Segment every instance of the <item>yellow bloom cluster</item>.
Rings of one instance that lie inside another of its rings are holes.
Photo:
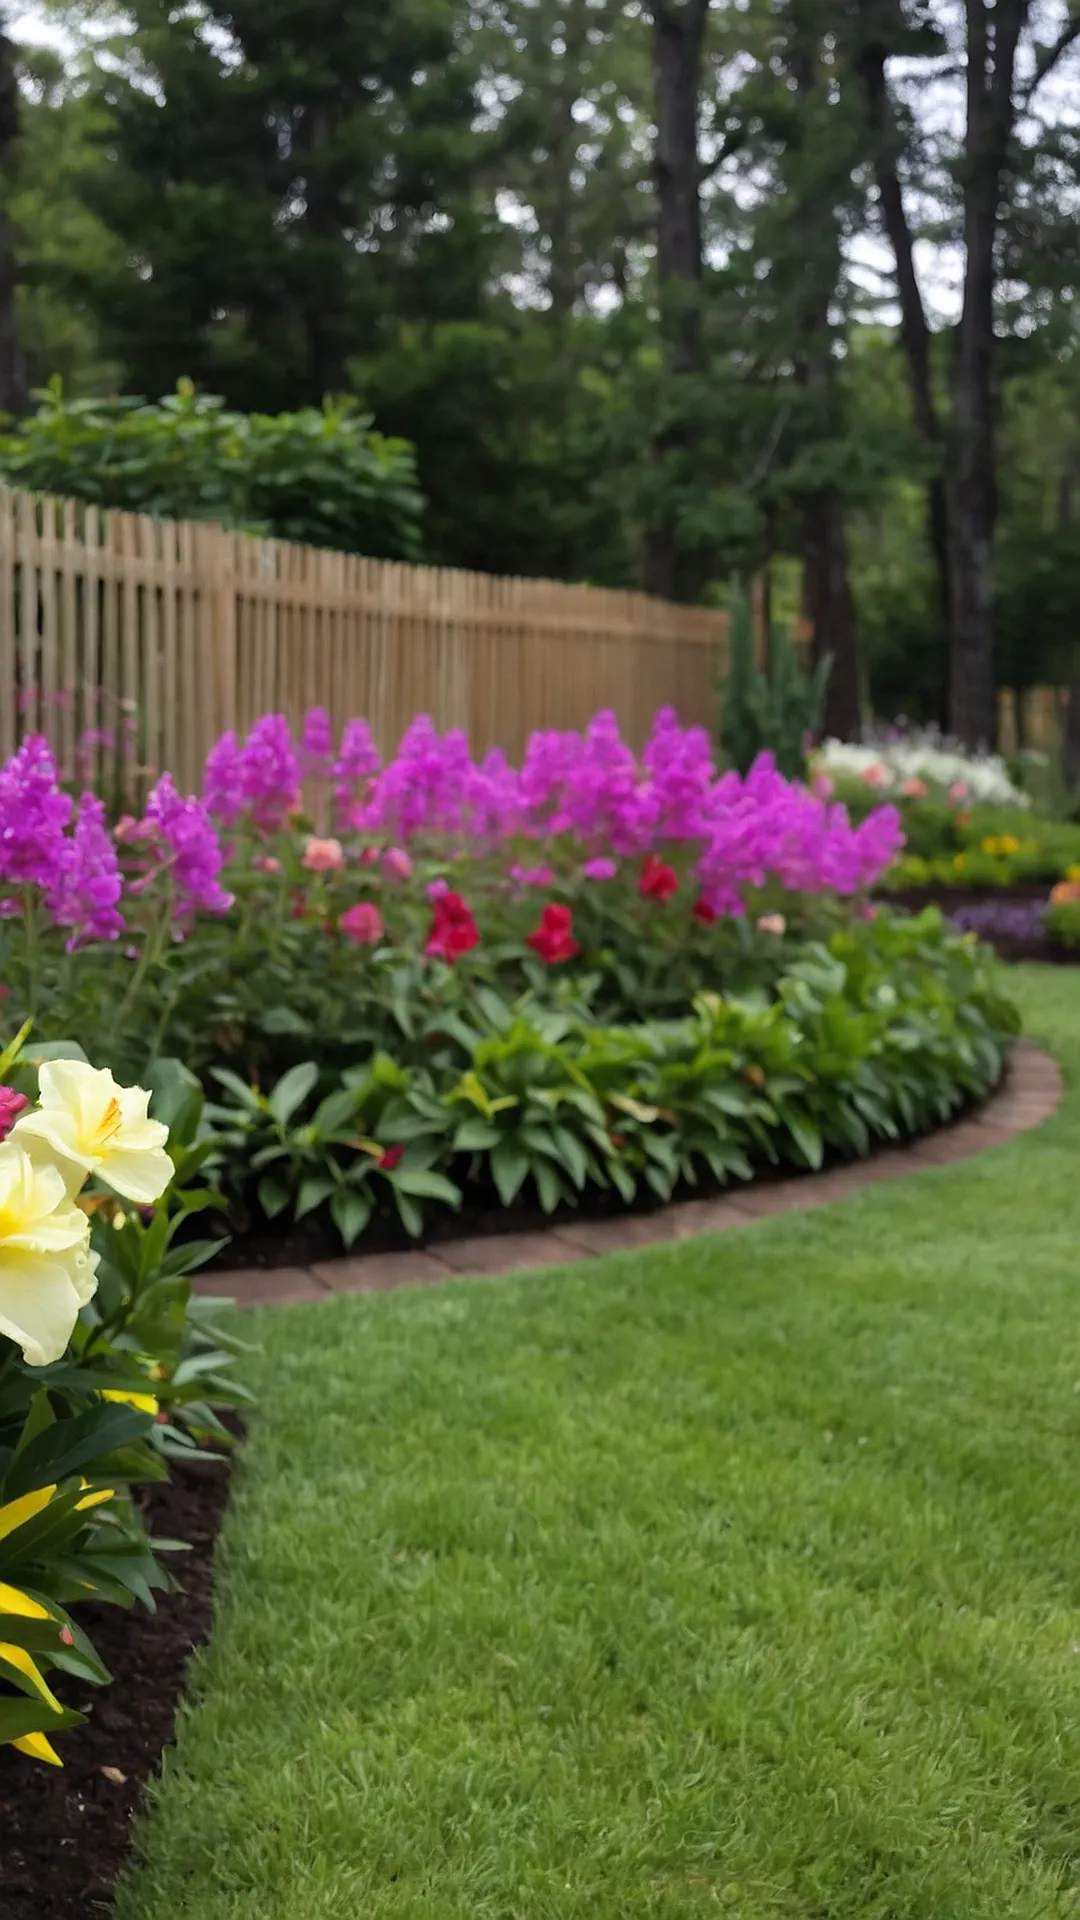
[[[984,854],[993,855],[1011,856],[1020,851],[1021,843],[1018,838],[1010,834],[1006,834],[999,836],[987,836],[980,842],[980,849]]]

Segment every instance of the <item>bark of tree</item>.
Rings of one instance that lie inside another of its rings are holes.
[[[856,619],[849,579],[845,505],[835,489],[825,489],[807,505],[804,518],[804,613],[812,628],[812,656],[814,664],[831,655],[831,664],[822,725],[827,736],[843,739],[858,739],[861,723],[861,697]]]
[[[847,507],[839,486],[826,481],[807,499],[803,511],[803,613],[812,630],[811,650],[814,663],[831,658],[822,725],[828,736],[851,740],[859,738],[862,717],[857,623],[848,570]],[[816,190],[802,226],[805,255],[799,322],[798,377],[813,402],[822,432],[827,436],[842,426],[843,412],[829,311],[842,277],[839,210],[851,170],[843,140],[837,145],[831,195]],[[822,91],[821,24],[817,9],[792,8],[793,35],[788,64],[813,136],[815,108],[820,108]],[[797,209],[804,140],[796,136],[787,155],[788,185]]]
[[[29,411],[26,369],[19,336],[16,305],[18,274],[14,228],[5,207],[0,207],[0,413],[21,417]],[[6,194],[10,184],[19,132],[19,101],[14,46],[0,29],[0,174]]]
[[[949,470],[950,582],[952,617],[949,688],[950,725],[968,745],[992,744],[996,736],[993,598],[993,545],[997,506],[993,358],[996,237],[1005,166],[1013,130],[1016,50],[1030,0],[998,0],[991,12],[986,0],[966,0],[967,46],[964,223],[965,270],[962,307],[950,377],[952,457]]]
[[[879,40],[863,46],[860,61],[874,150],[874,169],[884,231],[894,256],[900,320],[900,337],[907,364],[914,419],[935,463],[927,484],[927,537],[936,570],[944,629],[950,647],[952,630],[948,514],[945,472],[945,446],[933,386],[930,332],[915,264],[913,237],[906,213],[898,170],[899,141],[886,86],[886,49]]]
[[[657,259],[666,372],[676,393],[679,379],[698,373],[701,362],[701,327],[697,292],[703,275],[698,127],[703,38],[709,0],[655,0],[652,8],[654,97],[656,124]],[[671,599],[693,597],[697,582],[681,557],[671,516],[660,513],[646,535],[644,567],[645,590]],[[659,435],[655,451],[658,465],[663,467],[687,448],[687,421],[679,417]]]

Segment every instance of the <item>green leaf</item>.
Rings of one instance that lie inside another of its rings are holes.
[[[299,1220],[319,1206],[338,1189],[339,1182],[329,1175],[312,1175],[303,1179],[298,1190],[294,1211],[294,1218]]]
[[[503,1206],[510,1206],[518,1194],[530,1170],[529,1157],[520,1145],[513,1139],[502,1139],[492,1151],[490,1163],[493,1177]]]
[[[285,1127],[311,1093],[318,1080],[319,1068],[315,1062],[307,1061],[290,1068],[275,1085],[268,1098],[269,1110],[280,1126]]]
[[[282,1213],[289,1204],[290,1190],[286,1182],[271,1174],[266,1174],[259,1181],[257,1191],[259,1204],[268,1219],[273,1219]]]
[[[441,1200],[454,1207],[460,1206],[462,1196],[456,1185],[445,1176],[433,1171],[402,1165],[387,1176],[398,1191],[415,1197]]]
[[[347,1249],[351,1247],[370,1221],[373,1208],[369,1197],[351,1188],[340,1188],[334,1193],[330,1209],[335,1224]]]
[[[143,1076],[151,1091],[150,1114],[169,1128],[170,1147],[178,1148],[190,1146],[194,1142],[203,1110],[204,1098],[201,1084],[193,1072],[180,1060],[167,1056],[152,1063]]]

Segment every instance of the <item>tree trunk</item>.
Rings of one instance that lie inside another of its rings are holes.
[[[1003,174],[1013,129],[1016,49],[1030,0],[998,0],[992,11],[986,0],[965,0],[967,33],[964,210],[965,268],[962,309],[950,378],[952,411],[948,493],[952,622],[949,685],[950,726],[971,747],[992,746],[996,738],[996,689],[994,656],[993,549],[997,505],[993,369],[995,250]]]
[[[15,230],[5,208],[0,208],[0,413],[20,418],[30,410],[25,364],[19,338],[16,305],[18,270],[15,247]],[[5,199],[10,191],[19,127],[19,101],[14,48],[7,36],[0,32],[0,171]]]
[[[654,159],[657,197],[657,264],[666,373],[676,385],[672,410],[676,418],[658,436],[654,458],[661,469],[675,463],[688,446],[689,432],[678,403],[677,381],[700,370],[701,350],[698,290],[702,276],[702,253],[698,127],[701,60],[708,0],[657,0],[653,7],[653,62],[656,135]],[[694,586],[681,559],[672,515],[661,510],[645,538],[644,579],[646,590],[666,598],[693,597]]]
[[[848,740],[857,740],[862,729],[858,648],[854,606],[849,582],[845,506],[835,489],[825,489],[809,501],[804,516],[804,614],[812,629],[812,658],[815,665],[831,655],[831,665],[822,724],[827,736]]]

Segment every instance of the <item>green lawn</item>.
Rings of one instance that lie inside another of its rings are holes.
[[[1015,975],[1029,1025],[1065,1058],[1072,1090],[1055,1121],[1013,1145],[951,1170],[929,1171],[819,1214],[782,1218],[737,1234],[527,1277],[279,1310],[259,1318],[261,1411],[245,1454],[222,1547],[218,1632],[195,1670],[191,1703],[117,1911],[126,1920],[544,1920],[729,1914],[743,1920],[1018,1920],[1080,1914],[1075,1872],[1080,1846],[1080,1179],[1080,972],[1026,969]]]

